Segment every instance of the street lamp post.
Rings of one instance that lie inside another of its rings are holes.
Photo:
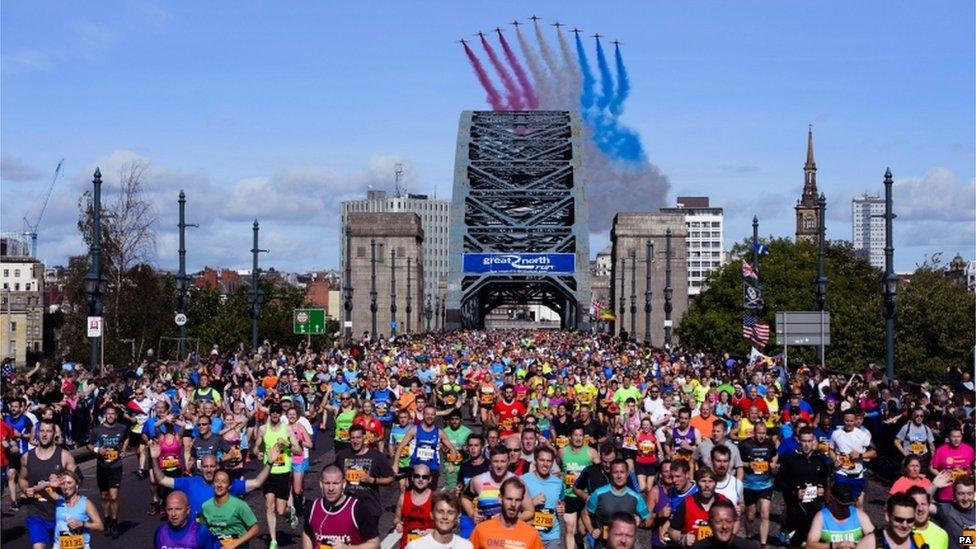
[[[396,255],[394,246],[390,246],[390,252],[391,294],[391,298],[390,311],[391,315],[390,320],[390,332],[391,338],[396,336],[396,314],[397,310],[396,297],[396,282],[395,265]]]
[[[672,296],[673,290],[671,282],[672,235],[672,231],[669,227],[666,232],[665,279],[664,297],[665,325],[664,329],[665,339],[665,348],[670,349],[671,345],[672,327],[672,321],[671,317],[672,309]]]
[[[630,306],[630,317],[631,337],[636,338],[636,315],[637,309],[636,302],[637,298],[636,291],[636,262],[637,258],[635,249],[631,249],[629,252],[631,263],[631,283]]]
[[[645,319],[645,324],[644,339],[646,345],[651,346],[652,339],[651,332],[652,294],[652,273],[653,243],[649,240],[646,244],[645,271],[645,301],[644,305]]]
[[[258,347],[258,321],[261,309],[261,298],[263,293],[259,287],[259,268],[258,257],[260,253],[267,253],[269,250],[259,249],[259,223],[255,218],[252,228],[253,233],[252,260],[251,287],[250,291],[251,305],[252,329],[252,349],[256,351]]]
[[[411,287],[411,258],[408,256],[406,260],[407,277],[406,290],[406,333],[410,333],[411,329],[412,302]]]
[[[816,297],[816,301],[815,306],[817,311],[820,311],[820,321],[821,341],[819,347],[819,361],[821,366],[825,366],[824,328],[824,319],[823,314],[825,310],[826,298],[827,280],[825,272],[825,255],[826,243],[825,220],[826,201],[825,196],[822,192],[818,200],[819,210],[819,227],[818,274],[815,281]]]
[[[93,177],[93,198],[92,202],[90,255],[91,267],[85,278],[85,287],[89,300],[89,316],[100,317],[103,309],[102,296],[105,292],[107,284],[102,274],[101,223],[101,187],[102,183],[100,170],[96,168]],[[90,337],[90,367],[94,368],[95,364],[100,364],[100,358],[101,345],[105,327],[103,322],[102,327],[102,337]]]
[[[892,204],[892,194],[893,180],[890,168],[885,171],[884,185],[885,189],[885,212],[884,216],[885,222],[885,272],[882,279],[882,283],[884,295],[884,305],[883,312],[886,323],[886,374],[889,380],[894,379],[894,322],[896,314],[896,300],[899,279],[893,269],[893,240],[892,221],[897,216],[893,213]]]
[[[424,316],[426,320],[426,331],[429,332],[431,331],[431,322],[433,315],[430,298],[430,294],[425,295],[426,301],[424,308]]]
[[[351,325],[352,321],[351,313],[353,308],[351,272],[351,264],[352,260],[351,249],[351,229],[347,223],[345,230],[345,247],[346,251],[345,255],[346,261],[345,269],[344,292],[344,309],[345,313],[344,322],[344,331],[347,345],[351,345],[352,341],[352,329]]]
[[[621,260],[620,275],[620,286],[619,309],[619,314],[618,323],[620,328],[619,330],[622,334],[625,330],[624,324],[625,306],[625,296],[624,298],[625,282],[626,258],[622,256]]]
[[[177,311],[185,315],[187,308],[188,277],[186,271],[185,229],[189,227],[198,227],[198,224],[187,224],[185,221],[185,213],[186,195],[182,189],[179,194],[178,205],[179,203],[179,221],[178,225],[179,231],[179,271],[177,277],[177,287],[179,294]],[[179,325],[178,360],[183,361],[186,355],[186,328],[185,323]]]
[[[371,302],[370,306],[371,318],[371,331],[370,333],[371,339],[375,341],[376,337],[377,323],[377,300],[376,277],[376,243],[375,238],[371,238],[370,242],[371,252],[371,283],[370,298]]]

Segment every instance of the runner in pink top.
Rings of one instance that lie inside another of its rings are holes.
[[[960,427],[953,427],[949,433],[947,442],[936,449],[931,464],[933,475],[945,470],[951,470],[953,483],[961,477],[972,473],[974,462],[974,448],[962,442],[962,431]],[[951,502],[953,498],[953,484],[950,484],[937,492],[937,499],[941,502]]]

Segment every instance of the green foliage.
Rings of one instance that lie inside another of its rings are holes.
[[[900,294],[896,326],[896,371],[902,379],[939,381],[949,365],[972,364],[974,341],[973,319],[976,315],[976,302],[972,294],[950,282],[939,269],[919,269]],[[881,272],[856,256],[848,243],[830,242],[826,248],[827,309],[831,314],[832,345],[827,348],[826,361],[829,369],[853,371],[861,369],[869,362],[884,362],[884,320],[882,315]],[[743,355],[749,353],[749,345],[741,337],[743,279],[740,260],[735,260],[715,273],[708,279],[708,287],[690,305],[677,331],[683,343]],[[762,240],[771,252],[760,260],[760,278],[766,303],[763,319],[775,330],[775,312],[814,310],[817,246],[811,242],[796,243],[784,238]],[[790,347],[790,362],[815,360],[815,349]],[[750,239],[735,245],[731,255],[752,261]],[[771,344],[764,350],[767,354],[783,352],[771,333]]]

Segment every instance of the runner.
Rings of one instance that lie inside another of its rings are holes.
[[[709,510],[712,504],[717,501],[728,501],[724,496],[715,493],[716,475],[709,467],[703,467],[694,473],[697,489],[694,494],[684,498],[674,509],[669,528],[669,536],[671,540],[687,548],[712,535],[712,530],[708,523]],[[672,464],[672,475],[676,471],[679,461]]]
[[[571,435],[569,439],[569,445],[560,449],[559,456],[564,473],[563,477],[565,510],[563,517],[566,526],[564,540],[567,549],[576,549],[576,536],[579,532],[578,514],[584,507],[586,500],[578,495],[574,488],[578,478],[589,467],[600,462],[600,456],[594,448],[584,444],[584,430],[582,426],[576,425],[571,427]]]
[[[57,486],[61,491],[61,496],[56,500],[54,549],[91,549],[90,531],[103,531],[104,525],[93,502],[79,493],[81,479],[74,471],[65,471],[60,475]]]
[[[830,465],[818,449],[819,445],[811,428],[807,427],[799,432],[801,449],[781,459],[781,465],[776,477],[775,484],[783,493],[786,511],[786,519],[782,528],[783,538],[790,538],[791,546],[797,546],[806,540],[811,522],[822,506],[822,498],[830,477]]]
[[[32,549],[46,549],[53,545],[56,525],[56,504],[51,490],[53,480],[62,473],[76,470],[75,462],[71,454],[54,445],[55,425],[48,421],[42,421],[39,427],[38,446],[32,449],[23,456],[18,479],[20,490],[30,501],[32,509],[25,521]]]
[[[764,549],[768,541],[770,512],[772,499],[773,478],[779,467],[777,450],[773,442],[767,438],[767,429],[765,425],[757,425],[754,431],[754,435],[740,443],[740,450],[742,458],[747,465],[743,481],[744,495],[744,504],[746,508],[746,537],[752,537],[758,509],[760,519],[759,530],[759,543]]]
[[[622,512],[637,517],[638,523],[648,527],[651,523],[650,513],[645,500],[630,484],[630,471],[626,460],[618,458],[610,462],[610,482],[592,492],[586,503],[586,512],[582,516],[582,522],[587,533],[591,546],[602,547],[606,544],[610,519],[615,513]]]
[[[454,409],[447,416],[447,425],[444,429],[444,431],[450,441],[460,451],[453,453],[444,453],[443,456],[445,461],[443,489],[453,491],[457,488],[458,474],[462,462],[466,456],[466,446],[468,439],[472,432],[467,426],[462,425],[462,416],[459,409]]]
[[[200,523],[208,528],[219,541],[222,548],[249,547],[249,541],[259,533],[259,527],[257,519],[247,503],[229,494],[232,481],[230,474],[225,470],[218,470],[215,474],[213,483],[214,497],[203,504],[199,517]],[[272,541],[268,546],[273,548],[276,544],[272,531]]]
[[[409,543],[428,535],[434,527],[434,518],[432,512],[431,470],[425,465],[419,464],[411,470],[409,489],[405,491],[399,500],[394,515],[395,530],[401,534],[398,546],[402,549]]]
[[[753,541],[744,539],[736,535],[736,528],[739,523],[739,517],[737,508],[729,502],[719,500],[713,503],[708,512],[708,525],[711,531],[712,535],[701,540],[692,545],[692,549],[755,549],[760,546]]]
[[[267,422],[259,428],[256,437],[258,441],[256,448],[258,458],[263,460],[266,465],[271,463],[271,469],[267,480],[261,488],[265,498],[265,512],[270,538],[269,549],[277,549],[277,516],[285,516],[288,523],[293,527],[298,523],[293,507],[288,509],[287,505],[291,490],[292,456],[303,451],[302,446],[282,417],[283,409],[280,403],[272,403],[269,408],[269,417]],[[276,448],[279,453],[275,462],[269,461],[271,448]]]
[[[525,511],[526,491],[524,483],[517,478],[509,478],[502,483],[499,489],[499,493],[501,497],[501,512],[492,518],[485,519],[477,525],[471,535],[471,542],[474,549],[488,549],[493,548],[497,545],[499,540],[504,540],[504,547],[514,549],[543,549],[543,545],[540,537],[536,530],[520,519],[520,515]]]
[[[304,498],[303,494],[305,473],[310,469],[310,455],[309,451],[313,445],[313,431],[310,423],[294,405],[287,410],[286,416],[292,436],[301,446],[300,450],[292,454],[292,485],[289,506],[295,516],[304,516]]]
[[[555,450],[547,446],[536,448],[534,456],[534,471],[527,473],[521,477],[528,491],[528,496],[533,506],[533,513],[530,523],[539,533],[545,549],[561,549],[563,545],[561,524],[565,509],[564,498],[565,494],[563,481],[552,474],[556,456]]]
[[[460,520],[460,536],[469,538],[476,525],[501,513],[502,504],[500,494],[500,487],[504,481],[515,476],[509,470],[509,453],[506,447],[502,445],[494,445],[489,452],[489,470],[471,479],[461,502],[464,512]]]
[[[433,477],[431,485],[437,485],[440,469],[440,457],[439,448],[443,444],[451,454],[458,452],[443,430],[436,425],[436,408],[432,405],[426,405],[423,410],[423,419],[422,423],[410,429],[398,445],[397,453],[402,454],[404,448],[412,442],[416,442],[414,449],[410,456],[410,467],[420,464],[426,464],[430,469]],[[399,471],[399,463],[394,465],[394,473]]]
[[[154,543],[155,549],[168,549],[172,548],[191,549],[213,549],[219,543],[206,526],[194,520],[190,520],[190,508],[186,494],[180,491],[173,491],[165,498],[165,511],[167,522],[157,529],[154,536]]]
[[[378,517],[382,512],[382,508],[379,493],[379,487],[393,484],[395,473],[387,456],[378,450],[367,446],[365,442],[366,431],[362,425],[353,425],[349,432],[350,447],[336,453],[335,464],[343,471],[347,493],[363,503],[371,507]]]
[[[848,484],[835,482],[831,487],[826,498],[826,504],[813,518],[806,540],[806,547],[813,549],[829,549],[833,548],[850,549],[856,546],[863,536],[874,531],[874,527],[866,513],[862,510],[858,509],[852,487]],[[913,506],[912,520],[914,521],[915,515]]]
[[[896,494],[887,499],[885,506],[886,523],[885,527],[866,533],[864,537],[867,538],[862,545],[887,549],[921,549],[915,542],[912,535],[917,504],[914,499],[905,494]],[[825,547],[822,543],[819,547]]]
[[[101,493],[101,506],[105,516],[105,534],[116,540],[120,534],[118,530],[118,496],[123,474],[123,462],[122,458],[129,444],[128,432],[125,426],[117,423],[117,409],[113,406],[109,406],[104,411],[104,422],[92,429],[91,436],[88,446],[97,456],[96,476],[98,488]]]
[[[344,477],[343,473],[337,466],[329,465],[321,471],[319,481],[322,497],[313,501],[306,517],[302,537],[302,549],[315,549],[323,547],[354,549],[380,549],[380,544],[376,518],[369,506],[363,505],[354,498],[345,494]]]
[[[407,549],[473,549],[470,541],[454,534],[460,512],[460,504],[457,496],[444,492],[435,492],[431,499],[432,516],[434,528],[430,533],[418,539],[413,540],[407,545]]]

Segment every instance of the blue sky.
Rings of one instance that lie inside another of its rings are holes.
[[[59,158],[65,158],[65,176],[58,182],[40,231],[39,256],[52,265],[85,250],[74,228],[78,196],[89,184],[94,166],[102,166],[109,201],[119,166],[134,159],[151,163],[148,193],[159,218],[156,263],[167,269],[176,266],[176,198],[180,187],[188,192],[188,220],[202,225],[188,235],[188,266],[249,266],[250,220],[260,218],[264,246],[273,252],[261,261],[289,271],[337,267],[338,201],[362,195],[367,186],[392,188],[393,164],[404,162],[410,191],[450,196],[458,118],[461,110],[486,108],[484,96],[456,39],[533,15],[620,39],[633,88],[622,121],[639,133],[650,160],[670,179],[669,203],[679,194],[707,195],[727,212],[727,245],[749,234],[752,214],[760,216],[762,234],[793,235],[793,205],[802,188],[807,124],[813,123],[819,186],[828,196],[828,238],[850,240],[850,198],[864,191],[880,192],[883,173],[889,165],[896,178],[896,268],[907,271],[934,251],[973,258],[976,235],[976,107],[973,2],[532,2],[290,2],[116,2],[4,2],[0,7],[0,225],[4,231],[21,231],[24,214],[34,215]],[[608,242],[606,234],[593,234],[593,251]]]

